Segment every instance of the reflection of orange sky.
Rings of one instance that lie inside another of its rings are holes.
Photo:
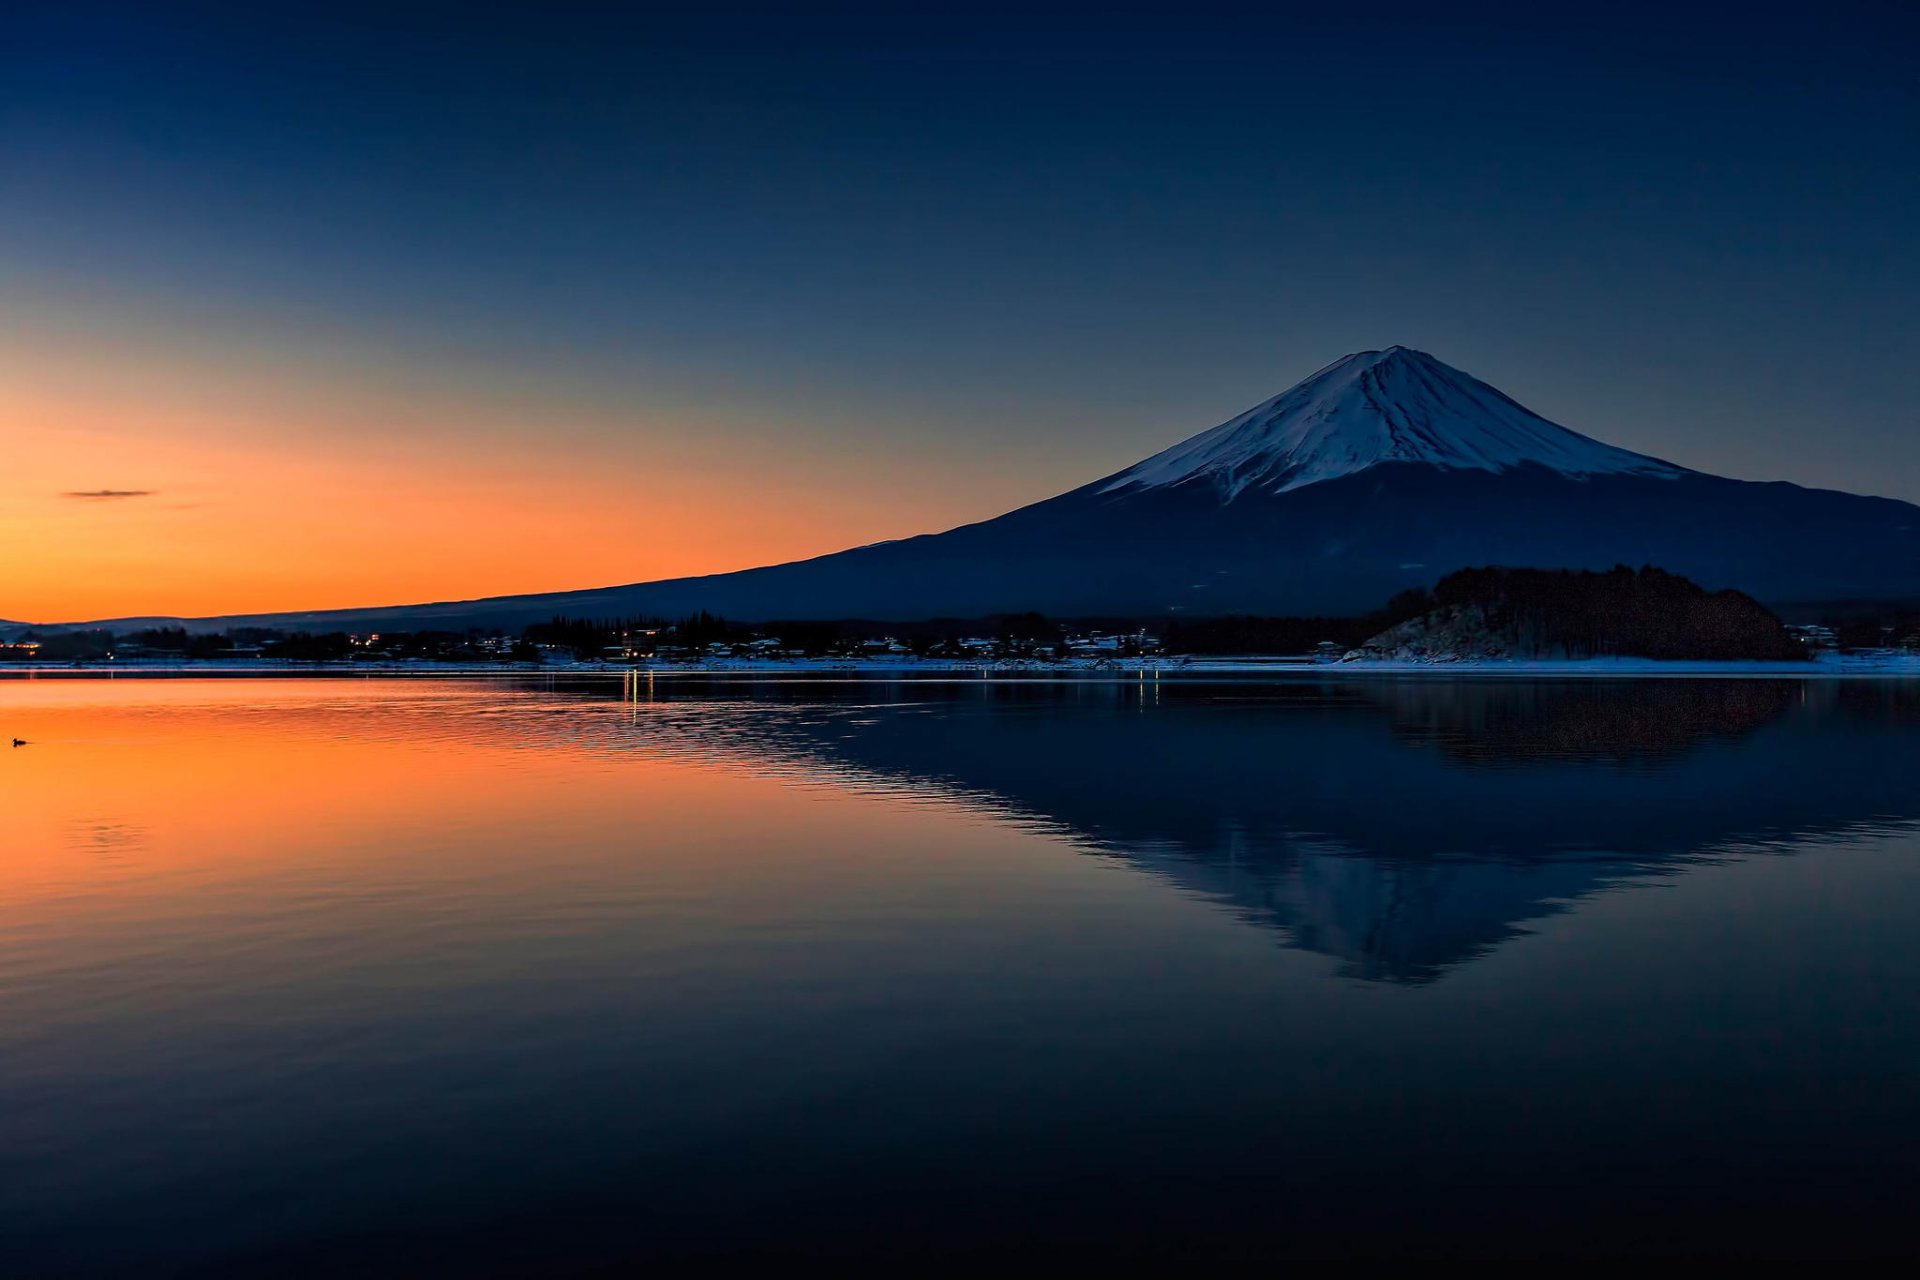
[[[0,730],[32,740],[24,749],[0,749],[0,810],[8,818],[0,878],[0,1012],[29,1034],[125,1024],[127,1061],[179,1026],[216,1026],[220,1033],[325,1025],[342,1015],[433,1017],[529,998],[568,1001],[578,992],[628,1008],[696,1000],[706,981],[763,990],[788,973],[807,991],[889,973],[973,971],[999,985],[1009,956],[1044,967],[1091,945],[1122,963],[1175,910],[1207,910],[960,798],[915,793],[896,801],[823,772],[646,723],[688,714],[685,704],[577,700],[473,682],[60,680],[0,680]],[[1130,922],[1097,940],[1061,923],[1089,910],[1125,911]]]
[[[823,806],[822,795],[728,762],[631,746],[609,757],[571,745],[567,734],[528,737],[529,725],[474,715],[487,699],[473,686],[357,681],[69,681],[0,681],[0,720],[31,744],[0,757],[0,802],[8,816],[7,857],[0,861],[0,911],[148,912],[163,902],[192,901],[211,885],[247,882],[249,894],[280,898],[300,889],[280,877],[322,875],[312,888],[338,894],[346,885],[397,881],[416,893],[424,881],[491,881],[508,897],[563,892],[569,876],[600,880],[609,859],[627,868],[638,889],[675,898],[701,893],[719,861],[757,865],[769,900],[807,896],[833,886],[821,868],[850,837],[869,839],[876,848],[919,847],[928,840],[929,807]],[[964,805],[955,805],[956,856],[979,857],[982,843],[1017,844],[1011,832],[989,840]],[[566,709],[588,723],[647,715],[647,708],[595,701]],[[797,859],[792,876],[763,864]],[[211,900],[194,909],[229,909]]]
[[[370,726],[355,707],[374,712],[392,688],[353,681],[272,688],[195,681],[141,683],[43,680],[0,683],[8,732],[31,741],[5,758],[10,855],[0,867],[0,901],[20,902],[113,885],[120,891],[155,874],[171,878],[218,874],[236,858],[270,864],[322,850],[337,866],[379,861],[385,850],[366,838],[377,832],[445,833],[454,846],[461,831],[527,828],[550,806],[555,775],[589,786],[595,778],[572,752],[515,752],[510,742],[433,731],[433,710],[417,715],[418,739],[390,735]],[[701,772],[688,770],[689,777],[668,790],[701,803]],[[275,708],[259,716],[244,704],[248,696]]]
[[[0,880],[0,958],[7,1018],[57,1039],[73,1026],[132,1021],[251,1029],[324,1022],[343,1007],[436,1018],[454,1006],[487,1007],[537,983],[565,1001],[573,973],[590,991],[631,984],[634,998],[668,1004],[686,997],[688,966],[721,972],[735,964],[716,938],[796,950],[871,911],[924,935],[944,928],[955,945],[926,951],[936,965],[991,918],[1039,955],[1094,866],[1076,855],[1037,858],[1034,837],[958,803],[883,804],[821,779],[766,776],[742,760],[651,747],[646,706],[501,697],[479,687],[393,682],[39,681],[0,680],[0,726],[32,743],[0,754],[0,808],[7,820]],[[899,958],[875,944],[828,957],[828,974]],[[746,949],[740,967],[767,962],[765,952]],[[148,1052],[137,1030],[124,1052]],[[1115,877],[1145,904],[1154,896]],[[587,742],[622,739],[612,752]]]
[[[601,586],[750,567],[978,518],[1010,505],[947,465],[902,483],[896,460],[832,452],[733,417],[708,421],[697,406],[626,407],[626,396],[518,384],[508,376],[408,380],[376,366],[339,368],[237,356],[225,367],[204,351],[171,352],[153,342],[35,344],[0,325],[0,444],[0,619],[54,621],[155,614],[193,615],[393,604]],[[151,496],[92,500],[61,495],[102,489],[151,491]]]

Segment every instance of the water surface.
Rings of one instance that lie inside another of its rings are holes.
[[[1211,1256],[1902,1253],[1920,1171],[1920,688],[1896,682],[1729,681],[834,682],[613,677],[564,680],[26,680],[0,682],[0,735],[31,740],[0,757],[0,1260],[8,1271],[534,1271],[664,1259]]]

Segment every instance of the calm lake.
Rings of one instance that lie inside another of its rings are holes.
[[[1920,683],[1786,680],[795,681],[615,676],[510,680],[0,680],[0,788],[0,1271],[506,1273],[720,1257],[1111,1259],[1162,1256],[1910,1253],[1920,1170]]]

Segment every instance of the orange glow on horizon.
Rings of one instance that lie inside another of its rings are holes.
[[[778,492],[759,495],[752,514],[715,518],[720,495],[697,475],[668,474],[636,491],[606,479],[541,474],[505,460],[395,462],[314,457],[276,448],[242,455],[213,448],[106,439],[87,431],[14,433],[15,464],[0,505],[0,543],[17,550],[0,565],[0,618],[47,622],[155,614],[188,616],[408,603],[607,585],[742,567],[832,548],[836,538],[860,539],[814,506]],[[67,497],[77,487],[145,489],[144,497]]]
[[[0,620],[38,622],[351,608],[590,588],[756,567],[982,518],[1012,505],[965,491],[946,464],[902,481],[897,461],[829,454],[801,439],[741,445],[739,421],[707,422],[683,406],[665,414],[543,388],[439,383],[369,368],[350,378],[333,369],[239,357],[233,369],[212,369],[205,351],[174,352],[151,339],[113,349],[109,343],[12,342],[0,359],[0,422],[5,422],[6,463],[0,477]]]

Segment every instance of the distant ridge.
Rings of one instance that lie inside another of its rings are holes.
[[[1035,610],[1067,616],[1194,616],[1236,614],[1362,614],[1397,592],[1469,566],[1594,569],[1655,564],[1712,589],[1735,587],[1767,603],[1920,599],[1920,507],[1900,501],[1717,477],[1606,444],[1546,420],[1485,383],[1420,351],[1398,346],[1350,354],[1231,420],[1084,487],[976,524],[764,568],[598,589],[418,605],[184,620],[205,631],[245,625],[317,630],[516,628],[554,616],[680,616],[704,609],[738,620],[970,617]]]

